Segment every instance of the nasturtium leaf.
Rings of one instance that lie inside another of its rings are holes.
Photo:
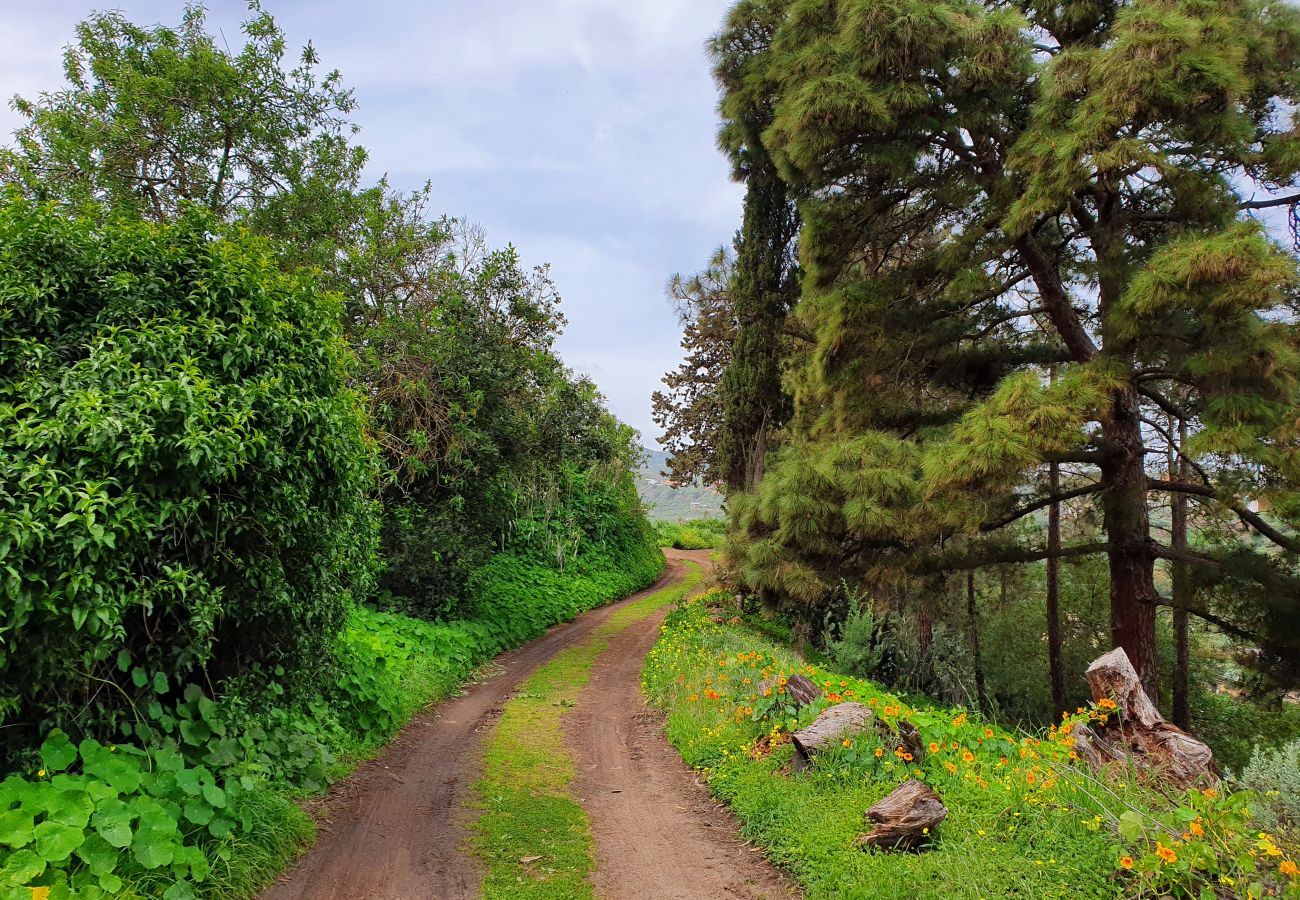
[[[163,830],[147,825],[143,825],[137,831],[131,845],[134,858],[145,869],[153,869],[172,863],[176,846],[175,837],[177,836],[174,830]]]
[[[116,663],[117,667],[120,672],[126,672],[130,667],[131,658],[129,651],[123,649],[118,652],[116,659]]]
[[[179,772],[184,769],[185,765],[184,760],[178,751],[172,749],[165,748],[154,751],[153,756],[154,762],[157,768],[161,771]]]
[[[231,820],[221,815],[216,815],[208,825],[208,831],[214,837],[219,839],[226,837],[232,833],[232,824]]]
[[[53,797],[46,810],[47,820],[72,827],[80,830],[86,827],[94,810],[94,804],[84,790],[64,790]]]
[[[141,667],[136,667],[131,670],[131,675],[133,683],[137,688],[143,688],[148,682],[148,675]]]
[[[0,884],[7,883],[14,886],[23,886],[41,875],[46,870],[47,862],[30,849],[22,849],[12,854],[0,870]]]
[[[211,805],[199,798],[189,800],[184,806],[184,818],[197,825],[207,825],[215,815],[215,811]]]
[[[123,886],[123,882],[121,878],[115,874],[110,873],[99,876],[99,882],[101,887],[110,894],[114,895],[120,892]]]
[[[200,773],[197,769],[189,768],[175,772],[175,780],[178,787],[187,794],[193,796],[197,796],[201,793],[202,787]]]
[[[25,846],[33,840],[33,818],[32,813],[19,809],[0,812],[0,844],[4,844],[14,849]]]
[[[119,849],[127,848],[131,843],[133,836],[131,825],[134,815],[132,809],[125,803],[117,799],[109,799],[101,802],[92,819],[92,823],[98,834],[111,845]]]
[[[77,856],[95,875],[100,876],[112,872],[116,867],[121,855],[118,848],[109,843],[100,835],[96,833],[90,833],[86,838],[82,845],[75,850]]]
[[[40,756],[45,768],[51,772],[61,771],[69,767],[77,758],[77,751],[66,734],[60,729],[53,729],[46,738],[40,749]]]
[[[212,806],[220,809],[225,807],[227,802],[225,792],[219,787],[214,784],[204,784],[202,788],[202,794],[204,799]]]
[[[47,821],[34,826],[34,846],[37,854],[48,862],[63,862],[84,842],[86,834],[83,829],[55,822]]]
[[[186,743],[197,747],[205,745],[212,736],[212,731],[206,722],[199,720],[182,719],[180,723],[180,730],[182,737]]]
[[[176,882],[165,891],[162,896],[164,900],[194,900],[195,896],[191,882],[181,880]]]
[[[160,694],[165,694],[168,689],[168,682],[165,674],[159,671],[154,674],[152,681],[152,687],[155,693]]]

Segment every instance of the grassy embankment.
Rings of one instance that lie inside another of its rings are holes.
[[[741,625],[723,593],[699,596],[671,614],[643,672],[643,687],[651,700],[668,711],[668,738],[742,819],[744,833],[801,882],[809,898],[916,900],[920,898],[1117,898],[1144,896],[1300,896],[1294,863],[1297,848],[1250,822],[1248,794],[1197,790],[1166,798],[1123,777],[1099,782],[1077,766],[1066,730],[1072,721],[1113,715],[1106,706],[1084,709],[1061,726],[1039,734],[1011,734],[964,710],[911,705],[877,685],[809,666],[788,648]],[[923,853],[888,853],[858,849],[853,842],[866,828],[863,812],[911,777],[924,780],[940,794],[950,813]],[[792,773],[789,732],[811,721],[819,711],[840,700],[867,703],[891,731],[863,733],[821,756],[803,773]],[[797,712],[783,705],[780,687],[767,698],[756,693],[760,680],[802,672],[823,687],[824,698]],[[897,724],[904,719],[919,728],[923,750],[917,759],[897,737]]]

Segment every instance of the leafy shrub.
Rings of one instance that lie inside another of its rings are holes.
[[[1254,807],[1257,818],[1268,828],[1300,829],[1300,739],[1273,750],[1257,749],[1240,776],[1244,786],[1255,793],[1257,801]]]
[[[868,678],[876,676],[884,655],[882,628],[884,623],[877,620],[869,600],[864,605],[862,595],[845,587],[849,600],[849,607],[847,616],[837,629],[828,628],[825,642],[827,653],[833,665],[840,671],[860,677]]]
[[[721,519],[697,519],[684,522],[657,522],[655,526],[658,541],[660,546],[686,550],[715,549],[720,548],[725,537],[726,521]]]
[[[0,205],[0,571],[0,723],[0,765],[19,746],[34,743],[40,722],[103,735],[157,679],[174,687],[202,676],[214,682],[245,671],[256,661],[284,665],[290,673],[328,653],[349,601],[370,582],[372,463],[357,399],[344,383],[346,351],[337,334],[337,304],[317,292],[309,280],[282,275],[264,246],[249,238],[213,239],[213,222],[196,212],[167,227],[123,223],[96,227],[21,201]]]

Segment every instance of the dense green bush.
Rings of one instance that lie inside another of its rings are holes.
[[[367,590],[371,572],[373,459],[357,398],[344,384],[347,351],[338,334],[338,305],[306,279],[282,274],[263,245],[248,237],[214,239],[212,220],[195,212],[168,226],[121,223],[97,226],[57,215],[47,208],[10,200],[0,206],[0,726],[0,768],[54,725],[105,739],[134,719],[133,698],[173,697],[189,681],[216,683],[259,666],[281,666],[290,680],[304,661],[328,655],[352,597]]]
[[[726,521],[721,519],[698,519],[682,522],[657,522],[655,527],[660,546],[686,550],[713,549],[721,547],[726,531]]]

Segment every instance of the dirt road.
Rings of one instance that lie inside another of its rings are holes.
[[[454,900],[477,897],[481,874],[477,860],[460,849],[473,815],[464,804],[482,771],[481,745],[520,682],[562,649],[584,642],[622,603],[594,610],[499,658],[495,674],[416,718],[379,757],[362,766],[348,779],[335,786],[319,811],[320,835],[316,845],[282,881],[261,894],[262,900]],[[574,787],[592,821],[598,854],[597,896],[705,900],[735,897],[781,897],[779,877],[739,846],[734,825],[712,805],[660,733],[654,716],[639,699],[639,671],[661,617],[656,616],[612,637],[610,647],[596,663],[581,702],[566,719],[566,738],[578,764],[579,782]],[[686,558],[700,560],[703,555],[669,551],[669,565],[659,582],[638,598],[680,579]],[[611,780],[636,771],[634,793],[614,794]],[[630,815],[632,796],[641,807],[638,815]],[[629,840],[636,845],[635,854],[624,848]],[[628,767],[643,761],[647,771]]]
[[[647,705],[640,691],[640,674],[645,656],[656,640],[663,612],[631,626],[610,639],[609,647],[594,664],[589,681],[574,709],[565,717],[566,743],[577,770],[572,790],[589,815],[596,846],[595,895],[603,900],[760,900],[797,896],[760,853],[742,843],[734,818],[712,800],[662,734],[662,715]],[[695,557],[708,566],[708,554]]]

